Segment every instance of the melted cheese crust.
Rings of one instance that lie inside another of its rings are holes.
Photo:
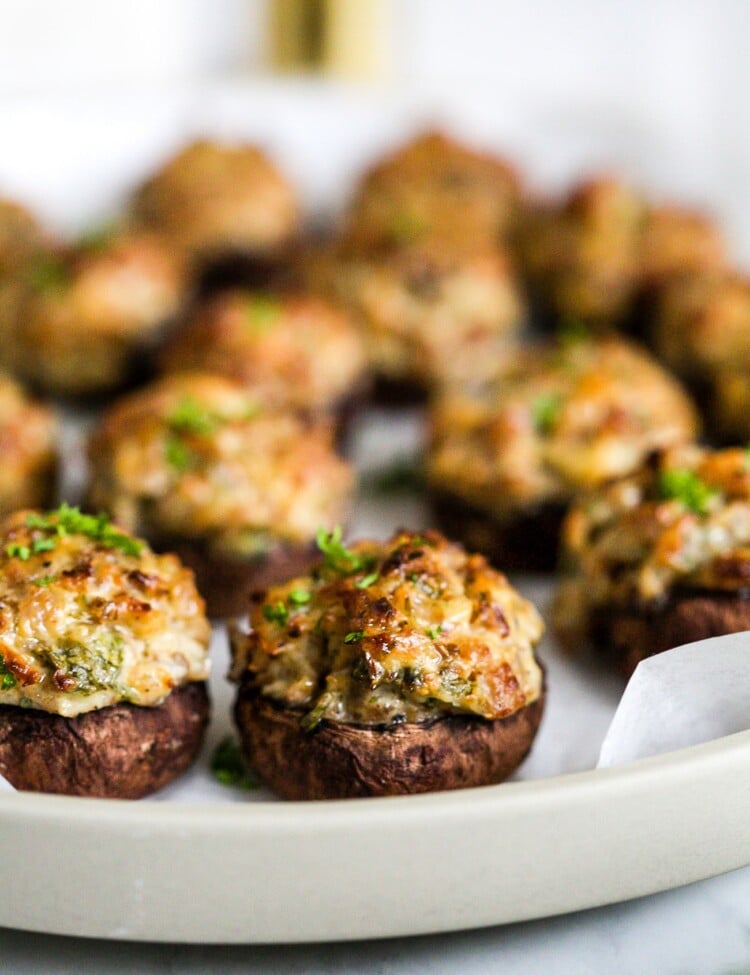
[[[697,414],[679,385],[639,348],[616,338],[518,349],[492,384],[444,389],[435,399],[431,408],[432,442],[427,460],[427,478],[438,491],[446,491],[478,507],[499,520],[540,503],[568,500],[577,491],[632,472],[653,449],[692,440],[697,430]]]
[[[206,256],[230,250],[270,251],[284,244],[298,230],[299,218],[298,204],[292,187],[263,151],[252,145],[232,145],[202,140],[186,146],[160,168],[141,188],[134,201],[135,216],[143,224],[162,233],[176,246],[195,256]]]
[[[638,473],[581,497],[568,513],[563,530],[563,563],[565,570],[554,608],[555,626],[570,645],[580,644],[586,636],[591,614],[603,607],[639,608],[661,603],[673,590],[688,589],[735,592],[747,589],[750,579],[750,469],[746,450],[736,449],[710,451],[694,446],[685,446],[665,451]],[[692,471],[706,487],[706,495],[697,511],[678,498],[664,497],[659,487],[663,471]]]
[[[470,555],[435,531],[420,535],[401,532],[386,543],[359,542],[350,549],[360,561],[359,569],[347,575],[325,566],[258,596],[251,609],[249,634],[235,633],[233,677],[238,680],[246,669],[262,694],[306,712],[308,726],[324,719],[365,724],[427,720],[446,713],[469,713],[489,719],[503,718],[539,698],[544,675],[533,654],[545,628],[536,609],[479,555]]]
[[[334,407],[363,383],[367,364],[364,345],[360,332],[345,312],[321,298],[300,295],[274,297],[238,291],[220,295],[202,307],[187,327],[178,331],[160,359],[163,367],[168,372],[204,369],[235,379],[257,395],[260,401],[274,406],[316,411]]]
[[[121,524],[146,536],[175,535],[200,540],[214,548],[243,556],[263,540],[311,541],[319,525],[345,520],[354,478],[350,467],[334,453],[330,427],[319,423],[310,424],[290,413],[271,412],[259,406],[253,394],[231,380],[209,374],[187,373],[169,376],[150,387],[125,398],[107,412],[89,444],[93,471],[89,495],[93,506],[107,511]],[[176,420],[186,403],[198,414],[198,424],[182,426]]]
[[[159,705],[173,689],[187,682],[206,680],[209,674],[208,647],[210,628],[191,573],[172,555],[157,556],[144,546],[139,554],[127,554],[79,534],[57,535],[28,526],[29,511],[20,511],[0,524],[0,654],[3,674],[0,678],[0,704],[32,707],[68,717],[124,701],[143,706]],[[53,546],[34,553],[34,544],[52,539]]]

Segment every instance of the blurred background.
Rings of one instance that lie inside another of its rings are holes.
[[[746,52],[750,28],[750,5],[742,0],[567,0],[494,0],[158,0],[131,0],[126,4],[103,3],[98,0],[2,0],[3,26],[0,35],[0,97],[8,103],[23,95],[113,96],[144,89],[231,84],[281,73],[308,77],[313,66],[333,80],[422,99],[426,122],[443,113],[460,117],[465,128],[487,128],[486,119],[495,113],[499,132],[542,183],[566,180],[572,170],[609,164],[663,192],[712,205],[726,221],[742,258],[750,258],[750,226],[736,204],[750,195],[750,126],[744,104],[750,73]],[[524,117],[525,129],[510,118],[518,114]]]

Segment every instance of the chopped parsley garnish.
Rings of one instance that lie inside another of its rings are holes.
[[[365,635],[365,631],[353,631],[346,634],[344,638],[344,644],[351,644],[359,642]]]
[[[8,690],[16,686],[18,682],[15,676],[7,667],[4,658],[0,655],[0,690]]]
[[[40,293],[53,293],[63,289],[70,283],[70,273],[63,262],[53,257],[46,257],[38,260],[29,266],[27,270],[27,279],[31,288]]]
[[[173,430],[189,434],[204,435],[210,434],[220,422],[220,418],[210,412],[191,396],[185,396],[180,400],[167,421]]]
[[[26,545],[17,543],[11,543],[6,546],[6,555],[11,558],[18,558],[23,561],[27,561],[29,559],[31,552],[30,548]]]
[[[171,435],[165,440],[164,447],[164,456],[167,461],[173,468],[179,472],[183,472],[189,469],[194,463],[194,454],[185,442],[179,436]]]
[[[533,423],[536,430],[541,433],[549,433],[554,427],[558,420],[562,403],[562,399],[560,395],[556,394],[541,394],[534,399],[531,405],[531,411]]]
[[[430,639],[434,640],[441,634],[443,629],[441,624],[436,627],[427,629],[426,633]]]
[[[281,307],[277,300],[264,295],[255,295],[248,299],[246,317],[247,327],[255,334],[265,333],[278,319],[281,313]]]
[[[366,575],[361,579],[355,582],[355,587],[358,589],[365,589],[376,582],[379,578],[379,572],[375,571]]]
[[[239,744],[230,736],[226,736],[216,747],[212,756],[210,767],[216,779],[223,785],[255,790],[259,784],[251,775],[245,763]]]
[[[659,496],[665,500],[678,500],[688,509],[697,514],[706,514],[710,507],[712,501],[721,493],[709,485],[689,469],[677,468],[660,472],[658,482],[658,488]]]
[[[300,589],[294,589],[288,595],[288,602],[294,606],[302,606],[310,602],[311,598],[311,595],[309,591]]]
[[[566,316],[560,323],[557,329],[556,337],[560,345],[565,346],[571,346],[586,341],[591,338],[591,330],[582,320],[574,316]]]
[[[269,622],[273,622],[280,626],[284,626],[288,622],[289,616],[289,610],[283,602],[280,601],[276,603],[264,605],[262,610],[264,618]]]
[[[79,249],[91,254],[96,253],[104,249],[112,240],[117,230],[116,225],[112,222],[105,222],[98,225],[93,226],[83,232],[78,238],[76,243]]]
[[[422,237],[428,228],[426,222],[417,213],[401,210],[394,214],[389,226],[389,235],[396,244],[407,244],[414,243]]]
[[[54,549],[56,543],[54,538],[37,538],[32,541],[31,548],[31,552],[34,554],[39,554],[46,551],[50,551]]]
[[[42,587],[46,587],[56,581],[57,576],[53,575],[48,575],[40,577],[33,580],[32,581],[35,586]]]
[[[42,515],[32,514],[27,517],[26,522],[28,528],[48,533],[49,539],[33,539],[31,551],[38,553],[51,550],[54,546],[56,538],[70,534],[81,534],[108,548],[117,549],[128,555],[138,556],[143,549],[144,543],[126,534],[115,527],[106,514],[91,515],[81,512],[79,508],[64,503],[57,509]],[[12,547],[30,550],[25,546],[8,546],[7,552]],[[19,557],[24,558],[21,553]]]
[[[362,570],[371,568],[370,560],[362,558],[353,551],[347,548],[342,541],[343,535],[341,526],[337,525],[330,533],[323,528],[319,529],[316,535],[316,545],[324,557],[324,563],[327,568],[344,575],[350,575]]]

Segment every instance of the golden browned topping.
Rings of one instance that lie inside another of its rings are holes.
[[[238,291],[219,295],[201,308],[185,329],[181,329],[164,351],[161,362],[166,371],[204,369],[236,379],[257,395],[259,401],[277,406],[316,411],[335,406],[365,381],[366,357],[361,333],[344,311],[322,298],[299,295],[272,296]]]
[[[219,376],[193,373],[173,375],[124,399],[109,410],[92,439],[89,451],[93,468],[90,496],[92,506],[108,511],[120,523],[149,537],[170,536],[198,539],[209,546],[241,556],[258,554],[276,540],[305,541],[313,539],[318,525],[346,517],[353,479],[351,469],[332,450],[330,429],[322,424],[310,425],[291,414],[271,412],[259,406],[254,396],[235,382]]]
[[[298,204],[292,187],[262,150],[250,144],[224,144],[203,140],[186,146],[162,166],[141,188],[134,201],[135,219],[165,235],[173,245],[186,250],[190,255],[203,257],[234,250],[265,252],[274,251],[296,233],[299,221]]]
[[[501,520],[536,504],[567,500],[577,491],[632,472],[653,449],[691,440],[697,432],[696,413],[680,386],[645,353],[632,344],[616,339],[593,340],[583,335],[565,333],[556,344],[520,348],[499,373],[494,382],[473,387],[448,388],[435,398],[432,409],[433,440],[428,459],[427,476],[436,490],[450,493]]]
[[[347,220],[347,235],[360,247],[367,249],[385,246],[406,246],[430,240],[447,243],[462,240],[486,247],[495,244],[514,225],[520,192],[518,173],[506,162],[492,155],[475,151],[439,132],[429,132],[415,139],[380,162],[365,175],[350,208]]]
[[[646,213],[645,201],[640,195],[613,178],[602,177],[579,184],[559,206],[544,206],[531,213],[523,232],[521,245],[524,263],[529,276],[556,313],[595,322],[621,317],[624,312],[639,274],[639,244]]]
[[[658,285],[674,276],[705,273],[719,269],[726,259],[726,242],[716,223],[707,214],[673,205],[663,205],[650,208],[645,221],[639,251],[640,274],[647,284]]]
[[[321,276],[362,325],[370,359],[379,373],[393,379],[412,381],[423,387],[449,379],[455,380],[485,374],[489,365],[502,354],[509,336],[519,331],[526,315],[516,278],[506,256],[495,249],[478,252],[434,244],[370,254],[354,251],[345,246],[324,261]]]
[[[490,719],[504,718],[540,697],[543,675],[533,653],[543,633],[543,623],[535,608],[479,555],[471,555],[433,530],[420,535],[401,531],[386,543],[368,541],[345,547],[338,532],[318,534],[324,562],[310,573],[263,593],[252,603],[249,634],[235,633],[233,677],[238,680],[247,669],[258,691],[301,712],[303,725],[310,730],[323,720],[370,724],[426,721],[447,713],[467,713]]]
[[[52,512],[19,511],[0,524],[0,703],[37,708],[69,717],[124,701],[147,707],[160,704],[172,689],[190,681],[206,680],[209,668],[207,653],[210,629],[191,573],[172,555],[156,556],[145,544],[111,524],[105,517],[84,514],[66,505]]]
[[[602,607],[638,608],[663,602],[674,590],[689,589],[732,591],[747,590],[750,579],[750,463],[746,449],[711,451],[695,446],[683,446],[663,452],[635,474],[581,497],[568,514],[563,531],[563,564],[566,570],[555,605],[555,622],[567,642],[578,643],[587,632],[591,614]]]
[[[750,278],[735,272],[718,272],[676,278],[662,290],[656,317],[654,339],[659,354],[680,373],[691,377],[702,378],[719,368],[736,367],[750,369]]]
[[[557,315],[580,318],[592,323],[610,323],[625,316],[642,290],[661,283],[676,274],[697,272],[719,267],[724,257],[725,245],[717,226],[702,213],[670,205],[651,206],[643,195],[612,177],[599,177],[579,184],[561,203],[540,206],[530,212],[520,235],[520,248],[527,275]]]
[[[28,288],[13,333],[12,366],[23,376],[48,388],[73,393],[106,388],[123,380],[128,356],[136,346],[156,342],[167,321],[177,313],[183,298],[185,281],[181,262],[153,234],[137,232],[116,232],[96,240],[87,240],[63,254],[46,256],[30,263],[24,272]]]
[[[56,456],[57,422],[52,411],[27,397],[19,386],[5,375],[0,374],[0,514],[5,514],[20,507],[41,505],[49,502],[53,487]]]

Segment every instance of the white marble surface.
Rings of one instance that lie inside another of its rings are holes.
[[[370,942],[319,945],[223,947],[118,943],[65,938],[0,929],[0,971],[9,975],[116,975],[132,972],[177,975],[248,975],[258,973],[281,975],[482,975],[497,971],[507,975],[543,972],[547,975],[737,975],[750,971],[750,872],[749,868],[678,890],[623,904],[548,920],[449,935]]]

